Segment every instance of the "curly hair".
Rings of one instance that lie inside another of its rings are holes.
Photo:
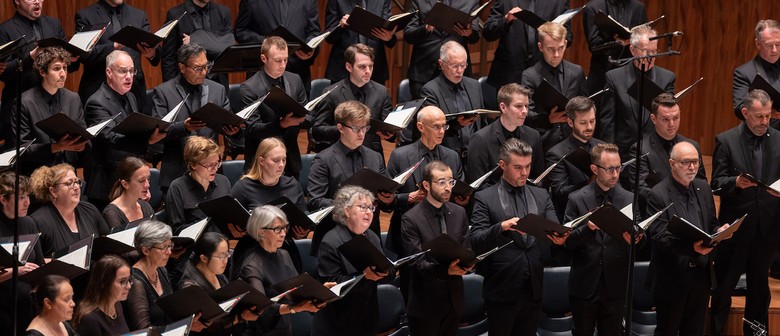
[[[338,190],[335,194],[333,200],[333,205],[334,207],[332,212],[334,221],[343,225],[347,225],[347,218],[344,210],[348,207],[353,205],[356,200],[364,199],[371,203],[375,202],[375,196],[368,190],[358,186],[348,185]]]
[[[49,192],[49,188],[54,187],[57,182],[66,175],[69,170],[75,173],[75,168],[69,164],[65,163],[61,163],[51,167],[45,166],[41,166],[32,173],[31,178],[32,191],[36,199],[44,202],[48,202],[52,200],[51,193]]]
[[[41,72],[46,72],[50,64],[56,61],[59,61],[63,63],[65,67],[69,66],[71,63],[71,54],[64,49],[60,47],[49,47],[41,49],[43,50],[37,55],[39,56],[34,60],[33,67],[36,74],[40,75]]]

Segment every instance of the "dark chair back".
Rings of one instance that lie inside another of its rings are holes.
[[[230,160],[222,162],[222,174],[226,176],[230,182],[232,187],[235,183],[239,180],[243,173],[244,160]]]

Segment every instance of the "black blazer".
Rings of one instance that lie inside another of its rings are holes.
[[[160,180],[160,185],[167,188],[173,180],[184,174],[185,170],[185,165],[183,157],[183,150],[188,136],[195,135],[216,139],[217,132],[207,127],[191,132],[184,127],[184,121],[197,110],[193,104],[198,98],[202,107],[211,102],[225,109],[230,110],[230,104],[224,86],[205,78],[201,91],[201,97],[190,96],[177,115],[175,120],[167,130],[167,134],[163,141],[164,146]],[[184,78],[180,76],[156,86],[153,93],[154,110],[153,117],[161,119],[187,96],[187,92],[181,82]]]
[[[536,43],[536,38],[532,41],[528,40],[529,33],[536,35],[536,30],[519,20],[515,20],[507,25],[504,17],[512,8],[517,7],[528,10],[531,0],[497,0],[493,4],[483,30],[483,37],[488,41],[500,40],[494,54],[494,59],[488,75],[488,83],[498,89],[505,84],[513,82],[520,83],[524,70],[542,59],[542,54]],[[569,0],[557,0],[553,1],[536,1],[532,11],[541,18],[551,21],[564,12],[569,9]],[[568,45],[572,45],[573,39],[570,21],[566,23]]]
[[[306,42],[321,34],[318,6],[316,0],[289,0],[288,11],[280,14],[279,1],[251,0],[241,0],[234,30],[236,41],[241,44],[254,43],[261,43],[269,33],[279,26],[283,26],[297,37]],[[290,54],[287,70],[299,75],[308,89],[311,78],[310,67],[316,57],[316,54],[307,60],[302,60],[293,54]]]
[[[337,28],[342,17],[346,14],[350,14],[356,5],[360,4],[360,0],[328,0],[326,5],[325,22],[325,31],[332,32],[325,40],[332,45],[324,77],[334,82],[341,80],[348,77],[345,65],[344,52],[350,46],[360,42],[360,35],[352,30]],[[372,80],[382,84],[389,79],[389,68],[385,48],[392,48],[397,42],[395,34],[390,41],[385,42],[370,36],[365,36],[365,44],[374,49],[375,55]],[[391,9],[392,0],[366,0],[364,9],[387,20],[392,14]]]
[[[401,220],[405,212],[416,205],[408,203],[409,193],[417,191],[422,180],[422,173],[424,166],[432,161],[426,158],[417,169],[413,172],[411,177],[397,190],[396,195],[395,209],[390,220],[386,245],[392,251],[399,253],[402,251],[401,246]],[[387,165],[387,175],[392,178],[397,176],[414,165],[428,153],[428,149],[419,140],[414,143],[397,148],[392,151]],[[454,178],[462,180],[465,178],[461,161],[457,153],[450,149],[441,145],[437,145],[432,152],[438,153],[439,160],[444,162],[451,168]]]
[[[533,97],[529,97],[529,111],[525,123],[534,127],[542,136],[543,147],[546,151],[568,137],[571,133],[571,129],[567,123],[549,124],[549,113],[551,108],[542,102],[537,103],[533,101]],[[585,85],[585,76],[583,70],[579,65],[563,60],[559,66],[563,66],[563,75],[562,92],[567,98],[572,98],[576,96],[587,96],[587,88]],[[533,93],[539,86],[543,80],[551,81],[552,76],[558,76],[547,70],[550,68],[542,58],[531,67],[522,72],[522,85],[528,87]]]
[[[614,32],[606,31],[602,31],[594,22],[596,14],[600,11],[611,16],[616,20],[625,26],[631,28],[647,22],[647,16],[644,3],[638,0],[616,1],[621,8],[613,7],[616,5],[608,5],[609,0],[592,0],[587,3],[583,13],[583,25],[589,49],[592,53],[587,81],[590,95],[604,88],[605,73],[614,68],[608,61],[610,56],[614,59],[618,59],[631,56],[630,52],[628,47],[617,46],[597,51],[593,51],[594,48],[602,45],[608,42],[614,41]]]
[[[595,294],[603,275],[609,299],[616,299],[625,297],[625,288],[628,271],[628,245],[623,239],[615,240],[605,233],[589,229],[587,225],[583,223],[571,231],[566,241],[566,247],[573,252],[573,257],[569,282],[569,294],[580,299],[589,299]],[[595,181],[572,193],[569,197],[566,209],[565,222],[571,221],[598,207],[596,196],[599,187]],[[634,195],[617,184],[612,191],[611,204],[620,209],[632,203]]]
[[[30,144],[28,148],[20,158],[20,170],[23,175],[29,175],[37,168],[44,165],[50,166],[59,163],[68,163],[76,167],[80,167],[82,162],[78,159],[83,155],[76,152],[67,152],[51,153],[51,145],[59,140],[51,138],[37,127],[36,123],[54,115],[50,112],[49,95],[40,85],[25,91],[22,95],[20,121],[20,134],[22,144]],[[61,111],[69,117],[79,125],[86,128],[83,109],[79,98],[77,94],[62,87],[56,94],[60,97]],[[14,117],[11,136],[16,140],[16,125]]]
[[[737,244],[751,244],[757,241],[766,242],[772,241],[780,232],[780,226],[777,225],[780,206],[780,199],[769,194],[764,189],[755,187],[740,189],[736,187],[736,178],[738,174],[735,170],[755,174],[755,169],[752,156],[752,147],[747,138],[752,135],[743,123],[716,136],[716,143],[712,161],[713,167],[711,185],[714,190],[721,189],[716,193],[721,196],[721,203],[719,215],[722,222],[729,223],[747,213],[748,215],[740,228],[730,240]],[[780,163],[780,132],[770,127],[767,132],[764,139],[763,175],[758,179],[772,183],[780,178],[780,169],[777,168]]]
[[[642,152],[649,154],[641,159],[639,175],[639,206],[644,218],[648,215],[644,213],[646,206],[646,200],[652,186],[648,185],[646,179],[651,171],[657,173],[661,179],[671,176],[671,167],[669,163],[670,156],[663,147],[660,138],[656,131],[644,136],[642,144]],[[698,142],[678,134],[672,141],[675,145],[680,142],[688,142],[693,144],[699,154],[700,166],[696,177],[705,180],[707,179],[704,165],[702,159],[700,146]],[[627,187],[630,191],[634,189],[635,181],[636,164],[630,164],[625,171],[628,176],[628,183]],[[622,158],[623,162],[629,160],[635,157],[636,153],[636,142],[631,147],[629,157]]]
[[[257,147],[263,139],[270,137],[277,137],[282,139],[287,149],[287,163],[285,170],[287,175],[297,177],[302,166],[298,144],[298,135],[301,128],[305,128],[310,124],[311,116],[307,115],[306,120],[300,125],[282,129],[277,114],[267,104],[262,104],[259,108],[247,121],[247,127],[243,130],[245,138],[245,156],[244,171],[248,171],[252,166],[256,155]],[[268,93],[272,87],[262,69],[240,85],[242,106],[247,106]],[[301,77],[294,73],[286,71],[282,75],[284,86],[284,91],[302,105],[307,103],[307,95]]]
[[[704,272],[709,279],[712,263],[712,253],[703,256],[694,251],[692,242],[682,241],[667,230],[667,225],[672,216],[679,213],[684,213],[683,202],[678,199],[678,192],[673,180],[670,176],[651,189],[648,196],[647,205],[647,213],[656,213],[671,203],[675,203],[652,224],[648,228],[647,233],[653,239],[654,247],[647,279],[652,284],[654,296],[671,300],[682,295],[680,283],[692,282],[700,272]],[[702,230],[709,233],[715,232],[720,225],[715,214],[715,206],[712,191],[706,181],[696,178],[689,187],[695,189],[701,216]],[[735,236],[745,228],[744,224],[737,232]],[[729,203],[722,201],[725,206]],[[702,285],[712,285],[708,283]]]
[[[588,181],[592,175],[591,173],[586,174],[568,161],[563,159],[548,175],[547,179],[549,183],[551,195],[559,220],[563,220],[569,196],[573,192],[587,185]],[[545,157],[545,167],[548,167],[562,159],[564,156],[581,147],[590,153],[590,149],[603,142],[592,137],[584,147],[574,136],[570,136],[546,152]]]
[[[453,36],[439,29],[428,32],[425,27],[424,19],[438,0],[415,0],[408,3],[408,12],[418,11],[404,30],[404,40],[413,46],[407,76],[412,82],[425,83],[433,79],[440,71],[438,64],[441,46],[451,40],[457,41],[468,51],[468,44],[476,43],[479,39],[480,27],[476,18],[472,23],[472,33],[469,37]],[[478,1],[472,0],[450,0],[448,5],[461,11],[469,13],[478,7]],[[463,77],[471,76],[470,58],[467,53],[467,66]]]
[[[86,102],[89,97],[99,89],[102,83],[106,82],[106,58],[114,49],[114,43],[108,39],[112,34],[113,28],[110,24],[91,52],[83,55],[79,58],[79,62],[84,65],[84,69],[78,91],[82,101]],[[102,0],[76,12],[75,21],[77,31],[99,29],[111,22],[110,14],[107,9],[108,5]],[[146,84],[142,64],[141,53],[126,46],[123,50],[129,53],[137,70],[131,90],[138,100],[139,108],[144,112],[149,113],[152,107],[146,96]],[[146,12],[125,3],[118,6],[121,10],[120,21],[124,27],[130,25],[151,32],[150,26]],[[152,66],[156,66],[160,63],[159,49],[153,58],[148,60]]]
[[[454,316],[460,316],[464,308],[463,285],[462,277],[447,275],[449,264],[440,264],[431,258],[423,257],[409,265],[410,275],[409,294],[407,308],[407,313],[411,316],[422,318],[441,318],[449,312],[454,311]],[[442,235],[439,220],[436,216],[434,207],[425,199],[403,215],[401,231],[404,255],[411,255],[422,251],[421,246],[426,243]],[[446,209],[446,216],[447,234],[460,245],[469,248],[469,242],[467,238],[469,224],[467,215],[464,208],[454,203],[448,202],[443,205]]]
[[[340,135],[336,126],[334,114],[336,107],[341,103],[347,101],[356,100],[351,88],[349,78],[345,78],[340,81],[332,85],[325,89],[326,91],[336,88],[318,105],[311,131],[312,137],[316,143],[317,152],[323,150],[339,140]],[[365,94],[365,105],[369,107],[371,111],[371,118],[380,120],[384,120],[392,109],[391,101],[387,89],[383,84],[371,81],[364,86]],[[380,137],[376,135],[375,130],[370,130],[366,133],[363,145],[378,152],[384,157],[384,155]]]
[[[460,112],[456,106],[456,98],[452,90],[452,84],[445,78],[442,73],[428,82],[422,87],[421,96],[428,99],[424,102],[424,106],[434,105],[439,107],[443,111],[445,115]],[[445,136],[442,142],[443,145],[454,150],[462,155],[464,150],[468,148],[470,139],[476,131],[488,124],[486,118],[480,118],[473,124],[462,128],[455,118],[448,118],[449,129],[445,132]],[[483,108],[483,100],[481,87],[478,81],[464,75],[461,82],[469,99],[470,105],[465,111],[475,109]],[[416,123],[411,123],[407,129],[412,129],[413,140],[419,139],[420,134],[416,127]]]
[[[608,143],[614,143],[619,146],[621,156],[626,155],[636,138],[637,127],[635,117],[641,104],[626,92],[629,88],[639,77],[639,70],[632,64],[606,72],[606,87],[610,89],[603,94],[601,109],[598,115],[599,138]],[[667,93],[674,94],[674,86],[676,77],[674,73],[655,65],[645,75]],[[654,131],[654,126],[649,118],[650,112],[646,108],[642,108],[643,135]]]
[[[502,232],[500,223],[513,217],[512,202],[504,197],[500,196],[499,183],[476,193],[474,206],[471,219],[470,244],[476,254],[484,253],[513,240],[513,243],[496,252],[477,264],[477,272],[484,276],[483,296],[486,301],[493,302],[515,303],[522,299],[526,280],[530,281],[531,294],[533,302],[540,302],[542,295],[544,259],[549,258],[552,243],[547,240],[539,240],[532,236],[527,236],[528,241],[524,243],[519,233]],[[538,210],[537,214],[553,221],[557,221],[552,203],[546,190],[528,185],[525,185],[526,193],[530,192],[534,199],[534,205]]]
[[[780,79],[776,78],[769,78],[763,66],[762,61],[759,55],[756,55],[755,57],[746,63],[741,65],[734,70],[733,75],[733,99],[734,113],[737,118],[741,120],[744,120],[741,110],[743,106],[743,101],[748,93],[750,85],[757,75],[761,76],[771,84],[776,90],[780,90]]]
[[[486,127],[476,132],[472,137],[469,147],[469,158],[467,168],[467,181],[471,183],[497,166],[499,160],[498,154],[502,145],[506,140],[503,127],[499,119]],[[544,155],[539,134],[537,131],[524,125],[519,127],[519,131],[520,135],[519,139],[529,144],[533,148],[530,178],[534,178],[539,175],[544,171]],[[499,173],[494,173],[491,177],[483,183],[482,189],[499,181]]]

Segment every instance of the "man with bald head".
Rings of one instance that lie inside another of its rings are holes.
[[[668,163],[671,167],[671,175],[652,188],[648,196],[647,205],[647,213],[655,213],[672,204],[647,230],[654,244],[653,252],[648,275],[652,285],[652,290],[657,312],[657,324],[654,335],[702,335],[711,284],[712,258],[710,253],[714,248],[705,246],[701,240],[693,242],[676,236],[667,229],[668,223],[675,216],[682,218],[703,231],[709,233],[719,232],[727,228],[728,224],[720,226],[715,213],[715,207],[712,192],[706,180],[697,178],[698,168],[701,163],[697,148],[688,142],[680,142],[673,147]]]
[[[712,294],[713,335],[721,335],[731,306],[731,294],[742,273],[746,273],[747,287],[745,310],[745,319],[767,326],[770,295],[768,284],[768,271],[778,245],[780,210],[780,194],[758,186],[739,173],[747,173],[766,183],[772,183],[780,178],[780,131],[769,126],[772,110],[772,100],[764,90],[752,90],[746,95],[741,111],[745,122],[716,136],[716,144],[713,158],[712,187],[721,196],[720,217],[721,222],[731,222],[747,213],[747,217],[732,239],[720,245],[718,249],[715,271],[718,286]],[[743,323],[743,330],[746,335],[752,334],[750,327]]]
[[[735,69],[733,75],[733,103],[735,116],[740,120],[744,120],[741,110],[744,105],[744,97],[747,95],[750,85],[758,74],[761,76],[776,90],[780,91],[780,50],[780,22],[772,19],[759,20],[755,28],[755,37],[754,41],[758,54],[751,60]],[[773,109],[773,113],[777,119],[778,110]]]

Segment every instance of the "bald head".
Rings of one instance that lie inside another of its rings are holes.
[[[688,186],[696,177],[700,163],[698,150],[691,143],[682,141],[674,146],[670,154],[670,163],[672,174],[672,176],[676,181],[684,186]]]
[[[437,145],[441,144],[445,133],[448,126],[446,120],[444,112],[439,108],[435,106],[427,106],[419,111],[417,115],[417,123],[416,125],[421,134],[420,140],[428,149],[432,150]]]

